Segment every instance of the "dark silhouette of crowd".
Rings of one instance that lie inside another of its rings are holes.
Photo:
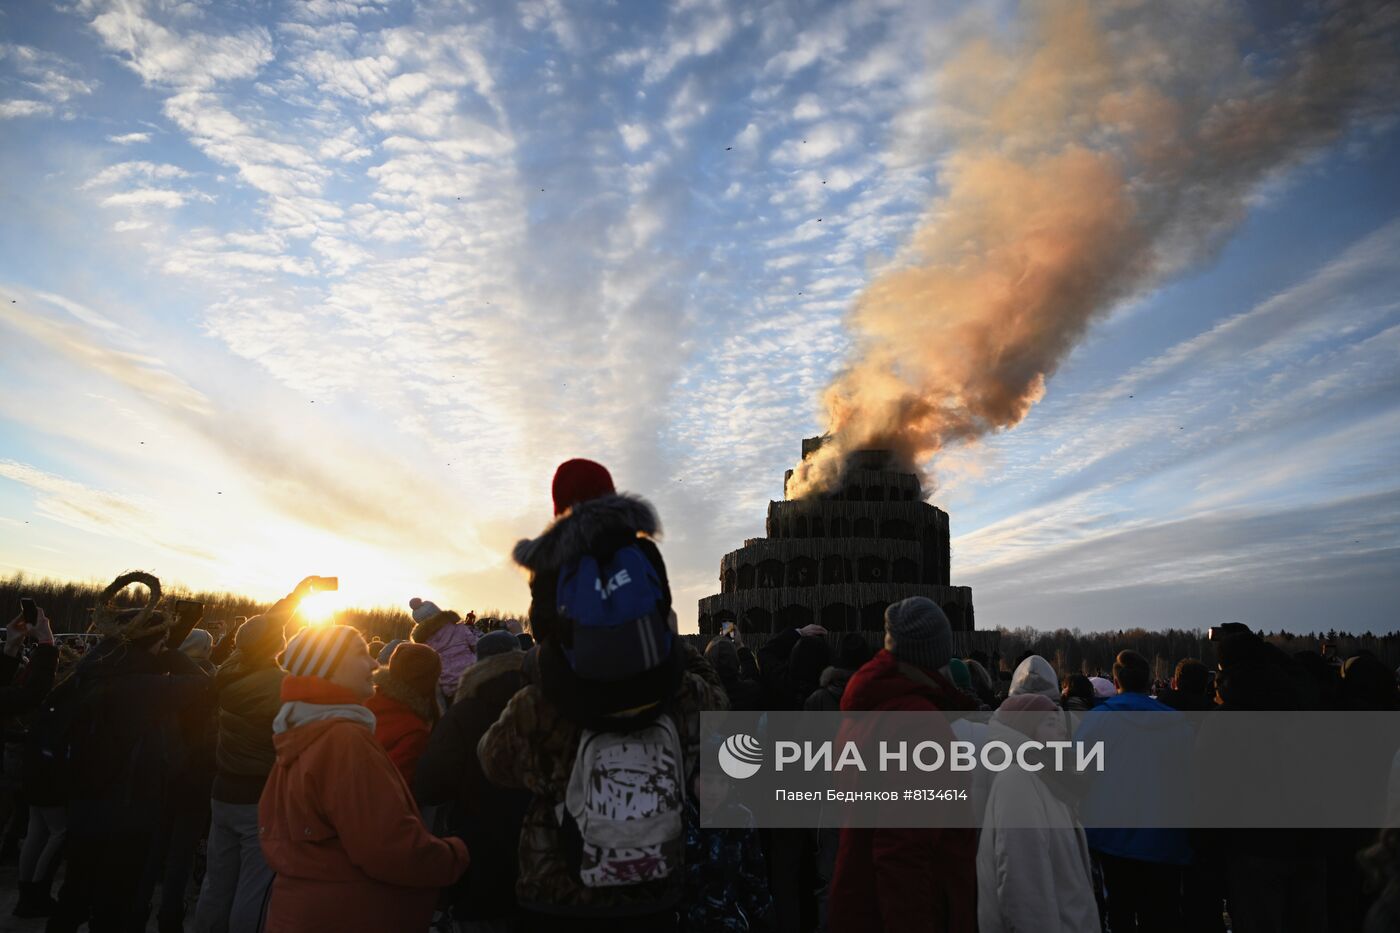
[[[677,633],[657,514],[644,498],[619,492],[602,464],[570,459],[553,476],[553,520],[512,552],[530,582],[529,630],[412,598],[409,638],[368,642],[355,627],[302,620],[298,607],[332,578],[307,577],[274,605],[214,638],[188,603],[162,604],[159,580],[140,572],[119,576],[98,601],[88,637],[60,645],[42,609],[28,602],[8,625],[0,665],[8,855],[19,860],[14,916],[45,919],[47,931],[242,933],[309,931],[608,931],[852,931],[1199,931],[1204,932],[1400,930],[1400,754],[1392,770],[1388,826],[1374,830],[1103,829],[1094,816],[1107,788],[1050,771],[1011,770],[971,780],[968,803],[980,827],[761,829],[701,761],[716,754],[699,728],[702,711],[912,711],[991,715],[952,722],[931,716],[934,737],[1023,746],[1034,741],[1108,738],[1133,750],[1132,788],[1147,804],[1175,793],[1153,765],[1194,740],[1187,714],[1218,710],[1400,710],[1396,673],[1364,651],[1341,663],[1313,652],[1289,655],[1238,624],[1213,632],[1214,659],[1182,658],[1167,682],[1154,683],[1145,657],[1123,649],[1109,671],[1058,671],[1043,657],[956,656],[951,625],[937,604],[917,596],[888,606],[881,647],[856,632],[830,636],[819,624],[779,631],[752,650],[732,623],[699,651]],[[115,598],[134,583],[146,587],[145,605],[121,607]],[[701,824],[700,813],[725,813],[724,830]]]

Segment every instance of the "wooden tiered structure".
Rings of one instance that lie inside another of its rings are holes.
[[[926,596],[942,606],[956,632],[973,632],[974,617],[971,588],[951,585],[948,513],[924,501],[919,476],[897,466],[888,450],[861,450],[850,456],[841,487],[820,496],[769,502],[765,537],[747,540],[742,547],[723,556],[720,571],[720,593],[699,601],[699,628],[701,636],[714,636],[726,620],[736,622],[742,634],[763,635],[816,622],[833,632],[883,630],[883,612],[890,603],[912,596]],[[821,447],[823,437],[803,439],[803,458]]]

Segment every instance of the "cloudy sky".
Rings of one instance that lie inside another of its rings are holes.
[[[974,37],[1016,27],[1014,6],[912,3],[530,2],[21,0],[0,13],[0,572],[99,579],[136,566],[186,584],[277,596],[307,573],[339,574],[347,601],[399,605],[416,594],[461,608],[524,607],[525,585],[504,555],[550,518],[549,478],[560,459],[589,455],[657,505],[682,625],[694,625],[696,599],[716,590],[720,555],[763,532],[765,505],[824,418],[818,398],[852,351],[847,315],[864,287],[936,213],[949,137],[931,75]],[[1394,630],[1400,616],[1400,125],[1381,112],[1261,178],[1218,246],[1101,313],[1023,422],[931,463],[954,533],[954,582],[973,585],[980,626],[1205,626],[1234,618],[1270,628]]]

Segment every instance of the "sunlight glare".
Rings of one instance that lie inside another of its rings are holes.
[[[342,607],[342,600],[338,591],[325,591],[311,593],[301,601],[297,615],[309,625],[327,624],[333,621],[335,615]]]

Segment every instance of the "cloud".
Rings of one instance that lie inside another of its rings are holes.
[[[97,86],[96,82],[75,77],[76,66],[62,56],[31,46],[12,43],[0,43],[0,63],[14,71],[26,97],[0,102],[0,119],[30,116],[45,116],[60,110],[66,115],[72,111],[63,106],[76,97],[91,94]]]
[[[772,158],[774,162],[784,164],[804,164],[825,160],[854,144],[860,138],[857,129],[853,124],[841,122],[828,122],[801,131],[801,137],[787,140],[774,151]]]
[[[173,165],[146,161],[126,161],[112,164],[101,170],[80,187],[88,189],[112,185],[133,179],[158,180],[180,179],[189,177],[190,173],[181,167]]]
[[[631,152],[636,152],[645,146],[650,141],[650,134],[644,126],[637,124],[624,124],[618,127],[625,146]]]
[[[147,132],[133,132],[119,135],[110,135],[106,137],[108,141],[118,145],[133,145],[148,142],[151,138],[151,134]]]
[[[178,208],[186,202],[186,195],[180,192],[167,189],[139,188],[132,190],[113,194],[104,198],[101,203],[106,207],[143,207]]]
[[[142,0],[118,3],[107,0],[81,0],[77,5],[78,12],[92,17],[89,25],[107,46],[121,55],[124,63],[147,83],[186,88],[207,88],[220,82],[253,77],[274,55],[271,36],[265,27],[252,27],[232,34],[214,35],[191,31],[183,32],[171,29],[146,16],[150,7]]]
[[[0,101],[0,119],[11,119],[25,117],[50,115],[53,111],[53,106],[45,102],[23,99]]]

